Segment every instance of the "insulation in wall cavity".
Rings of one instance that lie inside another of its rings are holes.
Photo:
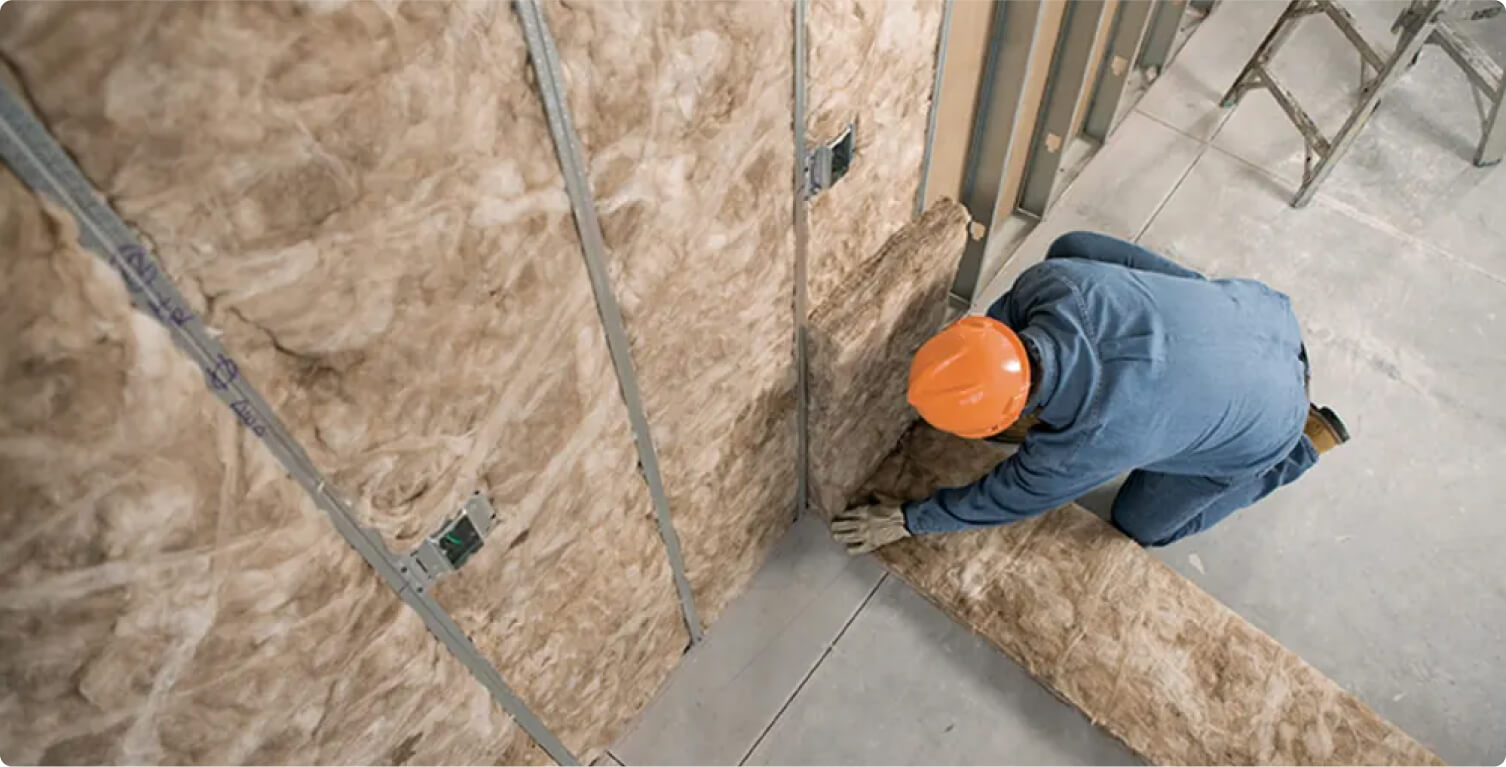
[[[588,2],[550,2],[545,8],[566,76],[569,102],[589,166],[615,292],[620,302],[674,520],[683,544],[689,576],[703,620],[710,622],[751,576],[764,554],[793,518],[796,465],[792,221],[792,5],[787,2]]]
[[[95,256],[78,248],[76,225],[62,213],[49,214],[8,168],[0,167],[0,238],[8,247],[0,272],[8,290],[0,321],[0,522],[7,532],[0,553],[0,739],[10,763],[549,763],[543,754],[342,539],[260,442],[206,389],[202,372],[181,353],[156,321],[132,309],[121,278]]]
[[[1438,757],[1285,648],[1088,511],[1072,504],[1026,522],[979,531],[911,539],[881,550],[880,556],[890,569],[963,624],[983,635],[1050,689],[1153,764],[1442,764]],[[1005,448],[981,441],[959,439],[917,424],[873,476],[864,492],[878,490],[909,499],[923,498],[938,487],[963,485],[988,472],[1007,455]]]
[[[507,3],[283,4],[6,5],[0,25],[0,50],[15,67],[48,126],[125,218],[140,228],[166,269],[319,465],[396,551],[403,551],[478,489],[490,495],[500,526],[463,571],[437,587],[435,595],[548,726],[583,757],[591,757],[655,689],[688,642],[578,245],[555,153],[530,76],[518,23]],[[492,718],[492,709],[476,707],[469,717]]]
[[[912,219],[921,173],[943,4],[934,0],[812,0],[808,15],[809,44],[807,140],[811,145],[837,138],[850,122],[856,121],[856,151],[849,173],[838,183],[810,203],[809,305],[812,310],[825,304],[828,297],[899,228]]]
[[[899,230],[814,310],[810,323],[812,503],[826,518],[844,509],[852,494],[894,446],[916,416],[905,399],[909,368],[915,351],[942,326],[947,310],[947,294],[967,238],[968,214],[961,204],[945,199],[933,204],[920,219]]]

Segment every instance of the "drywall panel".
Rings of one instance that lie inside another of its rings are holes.
[[[809,12],[808,124],[806,137],[811,145],[838,137],[849,122],[856,122],[857,140],[855,156],[847,176],[812,201],[810,213],[809,278],[809,308],[813,311],[898,229],[912,219],[922,165],[943,4],[930,0],[891,2],[883,0],[812,0]]]
[[[621,303],[675,526],[681,537],[698,610],[709,624],[748,580],[794,517],[796,465],[792,205],[793,4],[786,2],[744,3],[552,2],[546,7],[568,83],[569,101],[590,167],[615,292]]]
[[[201,763],[548,763],[544,756],[343,540],[268,452],[205,387],[203,374],[173,345],[165,328],[131,308],[123,282],[105,263],[76,246],[77,226],[62,213],[45,214],[36,197],[0,165],[0,238],[9,248],[0,268],[8,293],[0,313],[0,521],[7,532],[0,553],[0,752],[6,763]]]
[[[956,619],[982,634],[1046,685],[1153,764],[1442,764],[1433,754],[1325,676],[1095,516],[1074,504],[1025,522],[992,529],[908,540],[880,551],[885,565]],[[883,491],[905,498],[921,498],[938,487],[967,484],[1006,458],[1005,449],[987,442],[963,440],[917,425],[875,473],[864,492]]]
[[[940,91],[935,105],[936,119],[924,205],[927,209],[939,199],[961,200],[972,133],[980,92],[981,79],[986,65],[994,3],[953,0],[947,38],[942,42],[945,47],[945,60]]]
[[[1104,6],[1101,12],[1103,20],[1100,24],[1090,53],[1087,74],[1077,103],[1074,122],[1067,136],[1075,136],[1079,134],[1087,114],[1095,86],[1101,71],[1113,29],[1118,6],[1121,0],[1071,0],[1075,2],[1089,2],[1098,3]]]
[[[1040,16],[1036,40],[1030,55],[1030,61],[1017,124],[1021,127],[1012,138],[1009,161],[1005,169],[999,199],[1007,201],[1008,209],[1012,210],[1019,196],[1050,73],[1053,58],[1062,26],[1067,0],[1043,0],[1044,4]]]
[[[55,134],[127,220],[139,226],[193,306],[240,357],[244,371],[357,509],[400,550],[433,527],[474,489],[492,496],[501,526],[464,572],[437,587],[436,596],[537,713],[570,747],[587,755],[604,743],[657,686],[687,641],[601,331],[549,134],[527,71],[525,46],[511,9],[502,3],[308,6],[276,3],[97,5],[6,4],[0,44]]]
[[[945,199],[932,206],[920,219],[900,229],[813,313],[810,324],[811,404],[811,495],[814,508],[828,518],[845,508],[847,500],[897,442],[915,416],[905,398],[911,357],[926,339],[943,325],[947,309],[947,292],[967,238],[968,214],[961,204]]]

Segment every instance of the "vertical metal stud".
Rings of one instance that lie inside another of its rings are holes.
[[[913,215],[918,219],[924,212],[938,117],[938,109],[943,86],[946,65],[947,43],[949,37],[954,0],[945,0],[942,17],[938,33],[935,73],[928,116],[928,122],[919,188],[917,192]]]
[[[1097,79],[1093,97],[1084,123],[1083,134],[1101,143],[1107,139],[1123,96],[1132,64],[1145,34],[1154,5],[1151,0],[1121,0],[1116,12],[1110,46],[1102,64],[1102,69]]]
[[[1016,131],[1025,128],[1021,107],[1031,66],[1032,52],[1039,41],[1039,22],[1044,6],[1040,0],[1012,0],[995,6],[991,24],[989,51],[982,81],[965,174],[961,201],[973,217],[975,234],[980,229],[986,236],[969,236],[951,293],[954,303],[964,306],[970,303],[982,278],[984,255],[995,224],[1009,215],[1014,205],[1014,199],[1001,199],[1005,170],[1008,166]]]
[[[0,156],[26,185],[65,209],[79,223],[79,242],[120,273],[136,307],[164,324],[177,347],[204,370],[211,390],[262,443],[326,516],[337,531],[399,597],[420,616],[429,630],[490,694],[495,702],[560,765],[577,765],[576,757],[521,699],[428,590],[409,575],[404,557],[391,552],[378,532],[361,524],[346,497],[332,486],[253,385],[240,372],[240,368],[210,328],[192,311],[162,268],[47,131],[8,88],[0,84]]]
[[[794,0],[793,17],[793,148],[795,159],[794,185],[792,190],[794,242],[794,290],[793,303],[795,335],[797,455],[795,513],[796,518],[807,511],[809,487],[809,391],[807,330],[808,250],[809,233],[807,191],[808,170],[805,166],[808,155],[806,146],[807,64],[806,36],[808,0]]]
[[[1018,208],[1038,218],[1043,216],[1052,199],[1063,154],[1071,137],[1070,130],[1074,124],[1090,65],[1092,49],[1101,25],[1105,23],[1106,9],[1104,3],[1079,0],[1068,3],[1062,32],[1053,61],[1052,75],[1048,83],[1046,98],[1034,136],[1029,163]]]
[[[702,640],[702,625],[697,612],[663,483],[650,427],[636,377],[620,307],[613,291],[606,263],[606,248],[587,174],[587,167],[566,97],[563,72],[545,16],[537,0],[516,0],[515,5],[523,30],[574,217],[584,260],[635,441],[639,464],[655,508],[657,523],[692,645]]]
[[[1157,0],[1155,9],[1137,65],[1142,68],[1162,68],[1168,63],[1174,42],[1187,6],[1187,0]]]

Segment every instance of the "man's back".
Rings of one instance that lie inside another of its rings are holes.
[[[1123,264],[1068,257],[1052,258],[1027,270],[989,313],[1041,347],[1050,346],[1054,364],[1036,398],[1042,420],[1058,432],[1053,440],[1100,457],[1120,469],[1145,468],[1166,473],[1235,476],[1263,469],[1290,449],[1301,428],[1307,409],[1300,332],[1286,296],[1250,280],[1209,280],[1168,262]]]
[[[855,554],[913,535],[941,533],[1020,521],[1067,503],[1127,472],[1110,515],[1116,527],[1143,545],[1164,545],[1206,529],[1305,474],[1323,452],[1349,440],[1347,429],[1334,411],[1310,404],[1306,392],[1307,359],[1287,297],[1252,280],[1210,280],[1132,243],[1090,232],[1072,232],[1051,243],[1045,262],[1028,269],[984,317],[968,317],[953,323],[922,346],[912,362],[908,397],[932,426],[966,438],[988,437],[1024,415],[1037,417],[1019,450],[976,481],[896,506],[884,502],[861,504],[834,519],[833,531]]]

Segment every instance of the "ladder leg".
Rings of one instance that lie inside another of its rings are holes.
[[[1506,80],[1503,80],[1496,93],[1495,98],[1483,127],[1484,133],[1473,163],[1480,167],[1490,166],[1500,162],[1506,154],[1506,110],[1502,106],[1506,99]]]
[[[1394,51],[1387,61],[1383,70],[1376,75],[1369,88],[1361,92],[1361,101],[1335,136],[1327,152],[1323,153],[1309,175],[1305,173],[1304,181],[1292,203],[1292,207],[1303,207],[1310,201],[1317,188],[1332,170],[1373,114],[1382,94],[1407,68],[1407,64],[1420,50],[1437,24],[1436,17],[1443,0],[1426,0],[1424,13],[1402,31]]]
[[[1313,8],[1309,6],[1310,0],[1292,0],[1221,99],[1220,105],[1225,108],[1235,106],[1246,92],[1256,85],[1254,79],[1259,69],[1288,38],[1297,19],[1312,12]]]

